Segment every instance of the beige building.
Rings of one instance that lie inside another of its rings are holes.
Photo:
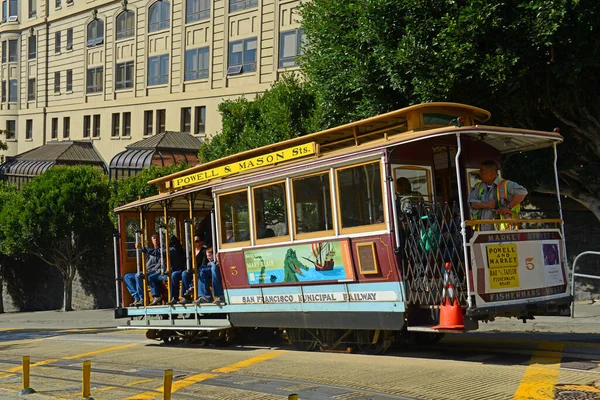
[[[8,142],[8,150],[0,154],[14,156],[53,141],[91,140],[106,164],[129,144],[165,131],[183,131],[201,137],[219,132],[222,123],[216,107],[225,99],[245,95],[250,98],[268,89],[283,71],[297,68],[296,60],[302,35],[298,14],[299,0],[2,0],[2,22],[0,26],[2,96],[0,110],[0,128],[13,132],[0,137]]]

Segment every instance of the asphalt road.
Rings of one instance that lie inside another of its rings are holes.
[[[0,332],[0,398],[25,398],[16,396],[22,385],[21,359],[25,354],[31,357],[31,387],[38,392],[26,398],[82,398],[82,361],[91,360],[91,396],[95,399],[145,399],[162,398],[164,369],[173,369],[173,399],[287,399],[290,394],[298,394],[300,399],[557,399],[600,399],[600,390],[594,384],[600,380],[600,337],[590,334],[523,332],[487,332],[447,337],[435,346],[396,348],[382,356],[338,353],[300,352],[285,344],[219,348],[183,344],[171,346],[146,339],[143,331],[127,331],[110,328],[41,329],[6,327]]]

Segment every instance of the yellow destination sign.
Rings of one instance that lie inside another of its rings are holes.
[[[305,144],[258,156],[253,158],[232,163],[226,165],[176,178],[172,180],[172,188],[179,188],[204,182],[209,180],[250,170],[261,167],[270,165],[314,154],[315,152],[315,143],[311,142]]]
[[[487,247],[488,268],[507,267],[514,267],[518,266],[518,260],[517,243],[509,243],[511,244],[489,245]]]
[[[511,244],[491,245],[487,245],[488,271],[490,288],[493,289],[519,288],[518,260],[517,243],[509,243]]]

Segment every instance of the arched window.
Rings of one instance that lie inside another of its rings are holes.
[[[92,47],[103,43],[104,39],[104,25],[103,21],[99,19],[95,19],[88,24],[87,29],[87,46]]]
[[[169,19],[170,7],[169,2],[165,0],[160,0],[155,3],[149,8],[150,21],[149,26],[149,32],[152,32],[168,28],[169,27],[170,17]]]
[[[134,36],[135,13],[129,10],[125,10],[118,15],[116,19],[116,40],[128,38]]]

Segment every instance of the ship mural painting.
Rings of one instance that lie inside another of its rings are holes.
[[[334,262],[333,258],[335,255],[335,251],[332,246],[331,242],[320,242],[312,244],[312,258],[306,257],[302,257],[313,264],[316,270],[321,271],[327,271],[332,270],[334,266]]]
[[[264,249],[251,250],[243,251],[248,274],[248,284],[253,285],[265,285],[300,282],[331,281],[354,279],[354,275],[349,262],[348,245],[347,241],[332,241],[309,244],[304,244]]]

